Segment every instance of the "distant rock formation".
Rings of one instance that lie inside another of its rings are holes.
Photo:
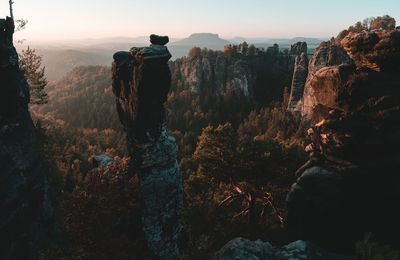
[[[182,203],[182,178],[179,172],[179,166],[176,159],[178,150],[175,139],[167,133],[164,106],[170,86],[171,74],[167,63],[171,56],[167,48],[160,44],[153,44],[149,47],[139,48],[132,48],[130,52],[119,52],[114,55],[113,72],[113,91],[117,98],[117,110],[121,122],[127,135],[127,142],[128,150],[131,156],[130,172],[138,174],[143,191],[144,205],[143,220],[143,228],[149,247],[153,253],[163,259],[175,259],[179,251],[178,242],[182,228],[181,217]],[[157,43],[167,43],[166,37],[155,39],[154,34],[150,40]]]
[[[307,148],[310,153],[310,160],[297,172],[300,176],[288,195],[288,214],[287,223],[297,239],[306,239],[336,250],[352,250],[355,241],[361,238],[364,232],[371,231],[378,237],[383,238],[390,242],[398,243],[397,237],[400,230],[400,215],[396,207],[400,202],[400,177],[398,173],[400,168],[400,50],[400,31],[375,30],[370,32],[350,33],[336,41],[322,43],[310,61],[308,78],[305,86],[303,100],[303,117],[313,125],[308,131],[312,142]]]
[[[306,42],[299,42],[291,46],[290,55],[295,55],[294,69],[292,82],[290,95],[289,99],[288,110],[291,111],[301,111],[301,103],[300,101],[303,95],[304,90],[304,86],[307,78],[308,72],[308,64],[309,62],[307,54],[307,46]]]
[[[310,242],[302,241],[297,241],[282,247],[274,246],[267,242],[263,242],[259,240],[253,241],[241,238],[236,238],[228,243],[221,249],[217,252],[213,259],[216,260],[229,260],[233,259],[240,260],[268,260],[272,259],[289,260],[293,259],[300,260],[311,260],[315,259],[334,260],[350,260],[351,258],[334,254],[327,252]]]
[[[193,34],[192,34],[187,38],[174,42],[171,43],[172,46],[188,46],[192,47],[196,46],[202,48],[206,47],[208,48],[212,47],[212,49],[221,50],[223,49],[224,45],[231,43],[228,41],[220,38],[218,34],[208,33],[195,33]]]
[[[306,55],[308,50],[307,43],[305,42],[298,42],[292,45],[291,46],[290,51],[289,49],[289,54],[292,55],[298,56],[302,54],[302,53],[306,53]]]
[[[250,72],[248,63],[244,60],[238,60],[232,63],[226,56],[221,55],[214,59],[211,57],[192,57],[184,58],[180,67],[180,74],[191,93],[200,94],[204,87],[208,85],[212,82],[214,91],[220,92],[224,91],[227,87],[240,91],[247,97],[252,90],[251,86],[254,80]]]
[[[48,196],[48,186],[38,148],[36,131],[27,107],[30,99],[28,86],[23,73],[19,70],[18,56],[12,41],[14,30],[14,22],[8,16],[6,20],[0,20],[0,259],[36,259],[41,240],[45,237],[47,224],[53,213],[52,205]]]
[[[287,75],[291,73],[293,69],[294,59],[288,53],[279,52],[279,46],[276,45],[267,50],[253,49],[253,53],[248,52],[243,54],[239,46],[230,46],[232,49],[225,52],[217,51],[208,51],[197,48],[190,51],[188,56],[177,60],[170,64],[172,73],[181,83],[185,88],[196,94],[200,94],[205,91],[212,91],[218,93],[223,93],[228,89],[240,92],[246,96],[252,97],[255,95],[257,84],[265,88],[273,88],[274,83],[283,85],[278,88],[283,90]],[[276,97],[273,89],[268,95],[273,99],[281,98],[282,95]]]

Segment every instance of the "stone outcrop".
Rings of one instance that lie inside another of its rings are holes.
[[[316,260],[320,259],[329,260],[342,260],[351,259],[351,258],[329,253],[310,242],[302,241],[299,240],[282,247],[274,246],[269,243],[258,240],[256,242],[241,238],[236,238],[228,243],[215,254],[214,260],[229,260],[233,259],[240,260],[266,260],[273,259],[288,260],[292,259],[301,260]]]
[[[290,95],[289,99],[288,110],[291,111],[301,111],[301,99],[303,95],[304,90],[304,86],[307,78],[308,72],[308,62],[309,62],[307,54],[307,46],[306,42],[300,42],[291,46],[290,55],[294,55],[295,59],[294,65],[294,69]]]
[[[46,234],[46,226],[54,213],[48,195],[48,188],[43,165],[40,156],[37,141],[36,131],[28,110],[28,105],[30,98],[28,85],[23,74],[19,68],[18,55],[13,45],[14,21],[9,17],[5,20],[0,20],[0,259],[35,259],[41,242]]]
[[[226,86],[234,90],[240,90],[245,96],[249,96],[251,90],[250,87],[251,82],[253,79],[253,77],[249,69],[249,67],[246,61],[239,60],[238,62],[237,60],[233,66],[232,80],[231,78],[227,85]]]
[[[189,89],[192,93],[199,94],[205,91],[213,91],[217,93],[223,93],[228,89],[241,92],[246,96],[252,97],[255,93],[256,84],[260,82],[270,82],[274,80],[284,78],[289,74],[293,68],[294,60],[288,53],[284,54],[279,52],[279,47],[276,46],[266,51],[257,49],[255,53],[244,55],[240,53],[234,54],[228,52],[226,53],[219,51],[210,51],[210,52],[198,50],[195,52],[190,51],[189,56],[176,60],[170,64],[174,76],[178,79],[185,89]],[[283,84],[279,89],[283,89]]]
[[[288,225],[296,239],[307,239],[334,250],[352,250],[355,241],[361,238],[366,231],[371,231],[378,237],[392,243],[399,243],[396,238],[400,228],[398,221],[400,217],[396,206],[400,201],[400,178],[397,173],[400,168],[400,87],[400,32],[396,30],[392,31],[379,30],[370,32],[350,33],[338,42],[334,41],[322,44],[315,53],[309,64],[309,72],[303,98],[303,112],[305,119],[310,121],[312,127],[308,130],[312,143],[306,148],[310,153],[310,159],[298,172],[299,178],[292,188],[288,196]]]
[[[364,75],[371,75],[377,71],[379,76],[384,78],[387,73],[397,69],[396,63],[399,59],[399,36],[400,32],[397,30],[392,31],[376,30],[371,32],[351,33],[330,42],[323,42],[316,51],[309,63],[307,80],[304,87],[304,91],[302,99],[302,110],[303,114],[307,119],[311,119],[313,114],[314,109],[318,104],[323,104],[332,108],[338,107],[339,100],[344,98],[340,97],[347,85],[354,85],[355,83],[351,81],[355,78],[360,78],[361,70],[364,70]]]
[[[294,44],[292,44],[290,49],[289,52],[290,55],[297,56],[301,55],[302,53],[306,53],[306,55],[308,50],[307,43],[305,42],[298,42]]]
[[[101,155],[97,155],[93,156],[92,160],[92,164],[94,168],[101,167],[106,167],[112,163],[113,161],[113,159],[107,155],[103,154]]]
[[[183,60],[182,66],[180,68],[181,77],[185,78],[185,83],[187,84],[188,88],[192,93],[199,94],[204,83],[211,81],[212,73],[210,60],[206,58],[193,58],[191,59],[187,59]],[[221,62],[220,58],[219,63],[220,67],[216,68],[216,73],[220,73],[221,69],[224,70],[225,64]],[[221,82],[216,82],[216,89],[223,89],[225,83]]]
[[[152,46],[141,48],[132,48],[130,52],[119,52],[114,55],[113,72],[113,91],[117,98],[117,110],[127,136],[127,142],[128,150],[131,156],[130,172],[138,174],[142,188],[144,203],[144,210],[142,219],[144,232],[151,251],[162,259],[175,259],[179,251],[178,242],[182,228],[181,218],[182,202],[182,178],[179,172],[179,166],[176,159],[178,150],[175,140],[167,131],[166,127],[164,106],[170,86],[171,74],[167,63],[171,56],[168,50],[162,43],[166,43],[165,37],[159,41],[152,36]]]
[[[350,68],[352,68],[353,62],[342,46],[335,45],[329,42],[324,42],[319,46],[309,62],[308,69],[308,74],[304,88],[304,92],[302,98],[302,115],[310,119],[314,107],[321,102],[325,102],[333,105],[336,102],[339,88],[343,87],[343,82],[346,71]]]
[[[376,30],[371,32],[349,33],[345,38],[340,41],[340,43],[359,68],[369,68],[378,71],[396,71],[398,68],[398,61],[400,57],[400,31],[398,30],[390,31],[380,30]]]

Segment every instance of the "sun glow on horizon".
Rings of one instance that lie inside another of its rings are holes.
[[[287,38],[302,36],[307,37],[327,37],[336,36],[338,32],[356,22],[368,17],[388,14],[400,21],[400,2],[396,0],[368,1],[350,1],[340,0],[325,2],[315,0],[305,1],[286,0],[278,3],[274,1],[253,0],[244,2],[237,0],[224,0],[214,1],[210,0],[196,1],[173,0],[167,1],[158,0],[150,1],[139,1],[119,0],[111,2],[104,0],[87,0],[83,1],[73,0],[15,0],[14,11],[16,19],[23,18],[29,21],[26,30],[18,33],[18,38],[25,38],[31,41],[40,41],[59,40],[63,41],[87,38],[126,37],[134,37],[148,35],[152,33],[164,34],[179,38],[186,37],[195,32],[209,32],[216,33],[225,38],[232,38],[237,36],[250,37]],[[0,6],[0,13],[2,17],[8,15],[8,1],[1,1]]]

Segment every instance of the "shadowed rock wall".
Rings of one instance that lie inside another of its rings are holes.
[[[28,85],[23,74],[19,69],[18,56],[12,42],[12,36],[14,32],[14,24],[12,18],[7,18],[5,28],[0,28],[0,259],[36,259],[41,240],[46,236],[46,225],[54,212],[48,196],[48,188],[38,147],[36,133],[28,108],[30,98]]]
[[[398,221],[400,217],[396,206],[400,201],[399,171],[400,165],[400,73],[400,31],[375,30],[370,32],[350,33],[340,40],[322,43],[310,61],[309,72],[303,96],[303,117],[312,124],[308,132],[312,143],[306,148],[310,153],[310,160],[298,172],[299,177],[288,196],[288,224],[296,238],[312,240],[336,250],[352,250],[355,241],[361,238],[365,232],[370,231],[378,238],[389,243],[398,243],[396,237],[400,229]]]

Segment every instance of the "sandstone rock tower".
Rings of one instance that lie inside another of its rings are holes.
[[[23,74],[19,69],[18,56],[13,44],[14,22],[12,18],[0,19],[0,259],[36,259],[39,245],[45,234],[45,224],[50,218],[52,214],[52,207],[48,195],[46,181],[41,159],[38,150],[36,132],[28,110],[28,104],[30,100],[29,89]]]
[[[294,69],[290,96],[288,104],[288,111],[299,111],[301,106],[301,99],[303,95],[304,87],[307,78],[308,70],[308,63],[309,61],[307,55],[307,42],[299,42],[291,46],[290,55],[295,56]]]
[[[131,159],[131,165],[130,170],[139,176],[143,191],[144,209],[142,220],[143,228],[149,247],[154,254],[164,259],[175,259],[178,253],[178,242],[182,228],[181,220],[182,200],[182,178],[179,172],[179,166],[176,159],[178,149],[174,138],[167,133],[164,104],[170,88],[171,77],[168,62],[171,56],[168,50],[164,45],[168,43],[168,37],[162,37],[151,34],[150,39],[152,44],[148,47],[138,48],[133,48],[128,52],[118,52],[114,54],[113,71],[113,91],[117,99],[117,109],[119,117],[127,136],[127,144]]]
[[[398,223],[399,213],[394,207],[400,200],[399,176],[400,116],[400,30],[373,30],[356,33],[350,32],[347,36],[322,43],[310,61],[302,101],[302,112],[304,119],[310,122],[312,127],[308,131],[312,141],[307,149],[310,153],[310,160],[298,172],[299,177],[288,196],[288,223],[298,238],[311,240],[332,248],[337,247],[339,240],[344,250],[362,236],[363,232],[370,231],[377,235],[382,234],[385,239],[395,241],[400,227]]]

